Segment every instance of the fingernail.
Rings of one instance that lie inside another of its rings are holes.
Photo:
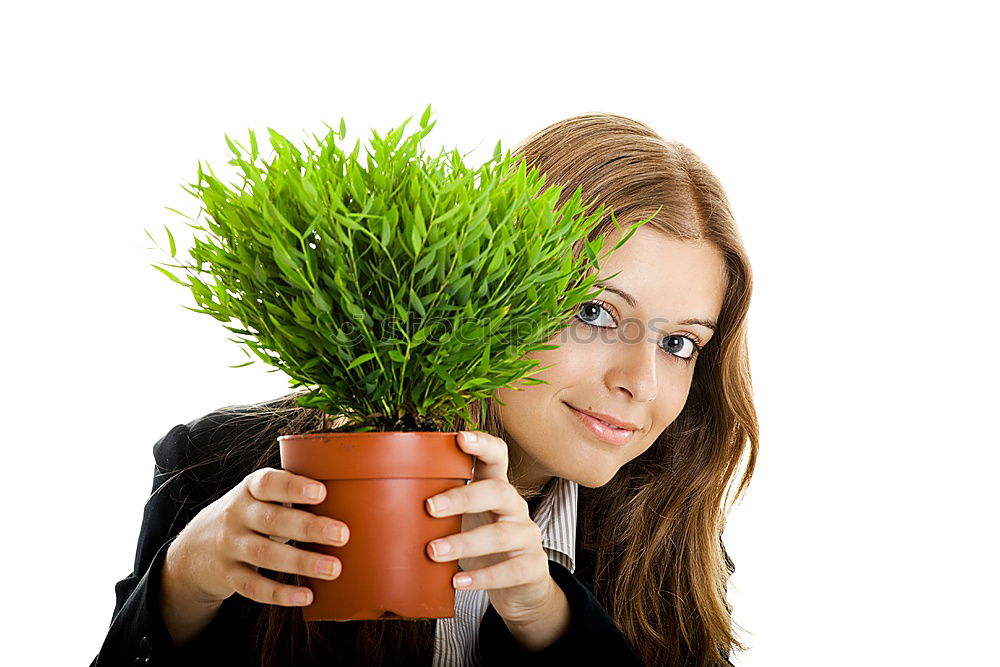
[[[336,524],[330,524],[325,529],[324,533],[327,539],[334,542],[345,542],[345,531],[344,527]]]
[[[456,575],[453,580],[455,587],[466,587],[471,585],[472,581],[471,577],[467,575]]]
[[[305,493],[306,497],[312,499],[319,499],[323,491],[323,487],[318,484],[311,484],[306,488]]]
[[[467,442],[472,443],[476,442],[478,440],[478,436],[475,432],[467,431],[463,431]]]
[[[439,513],[447,509],[450,504],[450,502],[448,498],[444,496],[436,496],[429,499],[427,502],[432,513]]]
[[[438,557],[448,554],[451,550],[450,544],[444,540],[436,540],[431,543],[431,548],[434,555]]]
[[[323,559],[317,562],[317,572],[328,576],[332,576],[334,570],[335,564],[333,560],[327,559]]]

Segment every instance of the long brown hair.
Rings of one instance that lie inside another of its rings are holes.
[[[610,209],[621,227],[655,216],[646,225],[674,239],[711,242],[724,256],[728,281],[716,334],[698,355],[688,399],[681,413],[646,452],[624,466],[608,484],[594,489],[580,486],[580,548],[594,552],[593,593],[648,665],[688,665],[702,667],[725,664],[723,656],[747,648],[737,639],[725,589],[733,568],[721,540],[727,512],[743,494],[753,474],[759,439],[749,368],[746,324],[752,284],[750,265],[723,188],[704,162],[682,143],[665,140],[643,123],[611,113],[586,113],[557,122],[524,139],[512,153],[546,174],[545,186],[563,185],[557,207],[565,203],[579,185],[590,214],[604,203],[608,214],[590,235],[592,239],[613,228]],[[369,664],[431,664],[434,621],[358,621],[351,651]],[[261,604],[257,636],[263,665],[275,665],[310,655],[318,644],[327,642],[321,623],[306,624],[298,608]],[[270,420],[255,442],[262,452],[256,465],[278,467],[277,435],[330,429],[326,415],[294,405],[295,393],[275,403],[253,406]],[[491,399],[482,413],[472,405],[475,423],[459,425],[505,437]],[[268,573],[277,581],[301,585],[298,575]]]

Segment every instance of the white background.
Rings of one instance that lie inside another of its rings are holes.
[[[128,576],[153,471],[152,444],[171,428],[221,406],[272,398],[289,390],[285,378],[261,365],[229,369],[246,358],[217,321],[185,310],[192,296],[148,266],[162,259],[143,231],[185,226],[165,205],[195,213],[198,203],[180,187],[194,180],[198,159],[226,171],[225,133],[240,140],[271,127],[298,142],[345,117],[350,143],[418,116],[429,102],[437,123],[425,146],[476,150],[467,161],[481,164],[499,138],[506,148],[551,122],[589,110],[632,116],[698,152],[726,186],[754,268],[750,344],[762,440],[758,469],[747,496],[730,515],[725,540],[737,567],[729,595],[751,651],[733,658],[741,666],[985,664],[994,658],[997,429],[985,417],[995,410],[998,132],[996,23],[981,3],[648,3],[457,3],[175,2],[18,3],[5,9],[0,28],[3,85],[2,232],[5,470],[0,490],[4,512],[3,573],[5,664],[86,664],[96,655],[112,617],[115,581]]]

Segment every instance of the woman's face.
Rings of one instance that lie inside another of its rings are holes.
[[[645,224],[621,247],[602,260],[600,278],[620,272],[615,278],[598,282],[608,288],[614,287],[635,300],[605,289],[598,298],[603,304],[592,301],[582,304],[571,324],[550,340],[560,348],[534,352],[527,357],[540,360],[539,367],[555,365],[533,375],[549,384],[522,385],[498,390],[495,395],[507,405],[496,405],[508,437],[512,483],[530,492],[537,492],[553,475],[569,479],[590,488],[606,485],[623,465],[642,454],[682,411],[690,389],[696,358],[686,362],[695,350],[692,340],[704,347],[715,333],[708,325],[680,323],[691,318],[717,322],[726,286],[724,259],[717,249],[707,243],[675,240]],[[573,408],[614,417],[637,427],[623,444],[608,443],[587,427]],[[602,256],[614,246],[621,234],[616,230],[606,238]]]

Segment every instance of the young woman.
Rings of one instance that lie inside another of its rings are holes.
[[[315,481],[281,470],[276,436],[333,428],[322,414],[294,405],[298,392],[264,404],[223,408],[185,425],[177,425],[154,446],[157,472],[143,520],[133,574],[116,584],[117,604],[109,633],[94,665],[124,664],[137,658],[161,664],[358,665],[571,664],[726,665],[731,651],[745,648],[736,638],[725,586],[734,568],[721,541],[728,505],[742,495],[753,473],[759,438],[747,354],[746,319],[751,293],[750,266],[723,189],[704,163],[684,145],[663,139],[637,120],[594,112],[556,122],[525,140],[514,152],[547,175],[546,185],[563,184],[560,207],[579,185],[586,200],[613,210],[621,227],[658,214],[601,264],[604,290],[599,299],[581,304],[572,323],[557,336],[558,349],[536,353],[546,383],[500,389],[474,424],[464,424],[459,446],[477,458],[473,482],[429,500],[428,512],[463,515],[462,532],[426,548],[429,558],[457,561],[467,584],[457,582],[455,618],[404,622],[305,623],[298,607],[310,601],[303,576],[340,577],[339,561],[304,549],[306,543],[346,544],[352,526],[291,507],[320,501],[307,493]],[[609,233],[605,248],[612,248],[618,233],[608,216],[594,234]]]

